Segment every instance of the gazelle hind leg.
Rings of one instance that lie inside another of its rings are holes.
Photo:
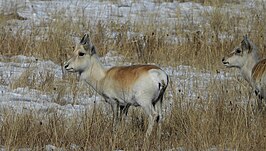
[[[148,116],[148,126],[145,136],[146,138],[150,138],[148,137],[150,136],[153,129],[154,124],[158,116],[158,114],[155,110],[152,104],[148,105],[143,107]]]
[[[162,111],[162,106],[163,96],[160,96],[159,101],[157,105],[157,112],[159,113],[158,118],[156,121],[157,121],[158,125],[157,133],[159,140],[161,139],[161,135],[162,125],[162,118],[163,120]]]
[[[163,117],[162,114],[162,106],[163,96],[160,96],[158,99],[158,100],[157,104],[154,104],[154,107],[157,113],[158,113],[158,117],[156,118],[156,122],[159,123],[161,122]]]

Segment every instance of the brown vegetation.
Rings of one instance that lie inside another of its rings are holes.
[[[29,35],[23,36],[24,28],[19,28],[16,32],[1,23],[2,17],[0,17],[0,55],[7,56],[21,55],[32,56],[43,59],[48,59],[62,65],[72,51],[74,45],[72,36],[82,37],[84,31],[88,31],[100,54],[104,55],[110,50],[114,50],[126,57],[127,61],[135,64],[144,63],[155,63],[163,66],[189,65],[201,70],[207,70],[214,74],[224,69],[221,60],[225,53],[230,51],[237,45],[244,34],[248,33],[250,38],[258,47],[262,57],[265,50],[266,16],[265,11],[254,10],[248,13],[249,17],[231,16],[218,8],[211,13],[204,14],[210,25],[202,25],[201,30],[192,23],[185,24],[177,24],[174,33],[170,32],[157,31],[158,26],[153,24],[147,25],[126,23],[122,24],[115,23],[105,24],[100,22],[95,26],[84,20],[74,24],[71,19],[64,19],[59,13],[54,15],[58,20],[50,23],[46,31],[41,31],[39,27],[34,27]],[[174,80],[168,88],[164,103],[167,107],[171,92],[174,102],[169,111],[165,112],[162,127],[162,137],[159,141],[156,134],[152,134],[147,150],[183,150],[266,150],[266,114],[258,112],[254,106],[254,100],[247,83],[235,80],[229,80],[219,81],[212,79],[207,90],[208,99],[201,97],[205,92],[199,93],[198,100],[190,100],[175,89],[176,85]],[[33,111],[17,114],[11,110],[1,110],[2,119],[0,119],[0,145],[9,150],[24,148],[30,148],[34,150],[44,150],[46,145],[50,144],[60,148],[64,148],[68,150],[113,150],[117,149],[128,150],[143,150],[143,140],[147,126],[147,119],[139,109],[131,109],[127,120],[123,122],[118,132],[112,132],[112,117],[104,111],[101,106],[96,105],[92,110],[88,110],[80,116],[67,118],[57,113],[52,111],[42,116]],[[48,74],[43,76],[45,82],[36,85],[36,81],[27,81],[27,77],[32,73],[30,71],[24,74],[10,86],[14,88],[26,86],[44,91],[52,91],[59,94],[55,101],[58,105],[63,103],[62,96],[69,92],[65,86],[57,86],[62,82],[72,85],[70,93],[77,94],[78,89],[75,85],[77,81],[75,76],[66,76],[60,81],[55,80],[52,74]],[[185,38],[183,43],[170,43],[166,40],[171,36],[178,36]],[[114,31],[119,33],[116,40],[110,40],[105,31]],[[127,37],[127,31],[140,31],[144,36]],[[249,26],[249,31],[238,30],[238,26]],[[189,28],[191,32],[184,31],[184,27]],[[243,98],[249,101],[245,103],[241,102]],[[223,3],[230,3],[224,0]],[[199,87],[195,83],[195,88]],[[189,90],[184,87],[184,91]],[[250,19],[254,17],[259,19]],[[239,1],[231,1],[237,3]]]

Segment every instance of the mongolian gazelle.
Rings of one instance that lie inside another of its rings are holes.
[[[144,65],[122,66],[116,66],[109,69],[105,68],[98,58],[95,46],[91,43],[89,35],[85,34],[84,36],[76,47],[74,51],[73,57],[66,62],[64,66],[67,71],[72,72],[78,72],[80,75],[80,79],[84,81],[88,84],[99,94],[105,99],[105,101],[111,105],[114,114],[114,123],[116,128],[119,118],[119,111],[121,116],[126,113],[131,105],[136,106],[141,106],[145,111],[148,115],[148,128],[146,132],[146,137],[150,136],[155,122],[159,122],[159,132],[161,128],[161,123],[160,123],[162,111],[162,104],[163,96],[168,85],[168,75],[162,70],[158,67],[154,65]],[[157,102],[159,102],[159,107],[155,106]]]
[[[258,51],[255,45],[248,39],[247,35],[245,35],[239,46],[234,49],[228,56],[223,58],[222,60],[223,64],[227,67],[232,67],[239,68],[241,73],[244,78],[251,86],[255,92],[259,99],[258,100],[258,105],[259,109],[262,109],[262,100],[266,98],[266,59],[261,60],[259,61],[258,55]]]

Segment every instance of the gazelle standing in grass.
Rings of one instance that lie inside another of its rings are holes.
[[[223,58],[222,60],[223,64],[227,67],[234,67],[240,69],[240,71],[245,80],[248,81],[251,86],[255,91],[255,92],[258,97],[258,105],[259,109],[262,109],[262,102],[266,97],[266,59],[260,60],[259,61],[258,55],[258,51],[255,45],[251,42],[247,36],[248,35],[245,35],[239,46],[234,49],[228,56]]]
[[[105,68],[98,58],[95,46],[91,43],[89,35],[85,34],[75,49],[72,57],[66,62],[64,66],[67,71],[72,72],[76,72],[80,74],[80,79],[84,81],[88,84],[99,94],[105,99],[105,101],[111,105],[114,114],[114,121],[115,127],[117,126],[119,119],[123,114],[127,114],[128,109],[131,105],[136,106],[141,106],[145,111],[148,115],[148,128],[146,132],[146,137],[150,136],[154,125],[155,121],[159,123],[159,129],[161,129],[161,123],[160,121],[162,117],[162,104],[163,96],[168,85],[168,75],[162,70],[158,67],[154,65],[144,65],[122,66],[116,66],[109,69]],[[155,106],[159,101],[159,107]]]

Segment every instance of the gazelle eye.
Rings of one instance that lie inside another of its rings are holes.
[[[84,56],[86,54],[82,52],[79,52],[78,55],[80,56]]]
[[[239,53],[237,54],[241,53],[241,50],[240,49],[236,49],[236,53]]]

